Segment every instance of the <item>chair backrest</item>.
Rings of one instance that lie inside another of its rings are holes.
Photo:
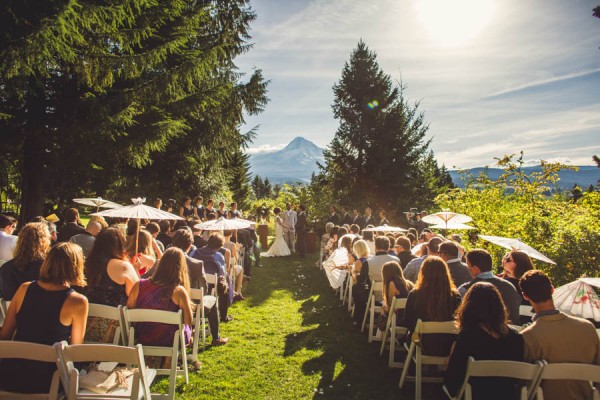
[[[381,281],[373,281],[372,284],[372,292],[383,292],[383,282]]]
[[[97,317],[112,320],[118,321],[119,325],[115,332],[115,336],[113,340],[113,344],[118,345],[120,341],[124,346],[127,342],[126,329],[124,329],[123,306],[114,307],[106,305],[91,303],[89,305],[88,317]]]
[[[519,310],[519,314],[522,316],[528,317],[532,317],[536,314],[535,313],[532,309],[532,306],[530,305],[520,305]]]
[[[10,305],[11,301],[9,300],[5,300],[4,298],[0,298],[0,312],[1,312],[3,317],[5,318],[7,314],[7,311]]]
[[[455,322],[456,321],[430,322],[425,322],[418,319],[415,330],[415,334],[458,334],[459,330]]]
[[[460,399],[467,388],[470,377],[490,377],[511,378],[528,381],[525,395],[528,396],[530,392],[534,390],[537,384],[544,365],[540,360],[534,364],[522,362],[503,360],[476,360],[472,357],[469,357],[465,374],[465,378],[461,387],[455,398]]]
[[[129,309],[125,306],[123,309],[127,329],[131,328],[131,323],[142,322],[151,322],[182,326],[182,311],[178,310],[177,312],[161,310],[147,309]]]
[[[544,367],[542,372],[541,379],[564,380],[575,380],[595,382],[600,381],[600,366],[589,364],[567,363],[547,363]]]
[[[196,289],[192,288],[191,290],[190,288],[190,299],[193,300],[201,301],[202,300],[204,295],[204,291],[202,288],[198,289]]]
[[[205,276],[207,284],[209,284],[216,285],[218,277],[216,273],[214,274],[206,274]]]
[[[141,344],[134,347],[127,347],[104,344],[93,344],[69,345],[65,341],[55,344],[59,359],[58,367],[61,373],[61,379],[66,390],[68,399],[73,399],[80,398],[79,393],[79,372],[74,363],[105,362],[124,364],[138,368],[131,380],[133,386],[128,397],[132,399],[138,399],[140,390],[146,400],[150,400],[150,382],[147,377],[146,372],[147,372]],[[122,393],[113,396],[109,393],[101,395],[102,398],[125,398]],[[82,394],[81,398],[100,398],[100,395]]]

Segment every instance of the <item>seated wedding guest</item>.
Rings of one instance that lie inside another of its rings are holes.
[[[190,290],[187,266],[184,253],[180,248],[170,247],[164,254],[151,277],[147,279],[142,279],[135,283],[128,297],[127,304],[128,309],[148,309],[170,311],[176,312],[182,309],[183,317],[183,332],[185,341],[182,345],[188,346],[191,342],[193,317],[192,310],[192,305],[189,294]],[[146,346],[172,346],[175,332],[179,329],[174,325],[149,322],[137,322],[135,328],[135,342]],[[171,361],[170,357],[166,357],[161,368],[170,368]]]
[[[192,228],[192,232],[194,237],[194,241],[193,243],[196,248],[200,248],[205,246],[207,245],[207,241],[202,235],[202,230],[197,228],[196,229],[196,225],[201,223],[200,219],[193,222]]]
[[[84,257],[88,256],[90,252],[96,237],[102,229],[102,225],[100,223],[93,221],[89,221],[86,227],[86,232],[75,235],[69,239],[69,242],[74,243],[80,246],[83,251]]]
[[[429,256],[438,256],[439,246],[443,240],[440,238],[434,237],[428,242],[423,245],[423,249],[424,251],[423,255],[410,261],[406,266],[404,270],[404,276],[409,280],[416,283],[419,275],[419,270],[421,266],[425,259]]]
[[[13,258],[14,254],[14,250],[16,246],[18,237],[13,234],[17,226],[17,220],[13,217],[4,215],[0,215],[0,265],[4,262],[9,260]]]
[[[460,303],[461,298],[451,278],[446,264],[439,256],[428,256],[421,266],[415,288],[409,293],[405,310],[403,325],[409,329],[408,339],[414,331],[418,318],[425,322],[432,321],[440,322],[453,320],[454,314]],[[427,348],[427,355],[447,355],[454,340],[453,335],[434,334],[425,336],[422,341],[423,348]]]
[[[474,283],[482,281],[488,282],[494,285],[499,291],[502,297],[504,303],[508,311],[509,322],[515,324],[520,324],[519,308],[521,301],[521,297],[514,286],[506,280],[495,276],[492,272],[492,268],[493,264],[491,255],[487,250],[481,249],[475,249],[470,251],[466,255],[468,268],[473,279],[459,287],[459,292],[463,297],[466,292]]]
[[[23,283],[18,289],[11,302],[1,332],[1,339],[28,342],[49,345],[65,340],[72,344],[83,344],[88,308],[88,300],[82,295],[75,292],[70,286],[85,286],[85,280],[83,273],[83,257],[80,247],[70,243],[60,243],[53,247],[46,257],[39,274],[39,279]],[[17,359],[3,359],[0,365],[0,387],[4,390],[23,393],[45,393],[49,391],[53,373],[56,369],[56,364]]]
[[[85,230],[81,221],[78,210],[75,208],[70,208],[65,211],[63,215],[64,224],[59,230],[57,238],[57,242],[66,242],[73,236],[85,232]]]
[[[349,232],[357,236],[360,236],[360,227],[356,224],[351,224],[350,227]]]
[[[409,238],[405,236],[401,236],[396,239],[396,248],[397,256],[399,259],[401,268],[404,270],[409,262],[417,257],[411,253],[411,243]]]
[[[592,323],[584,319],[567,315],[555,308],[552,296],[554,289],[548,276],[539,270],[532,270],[525,273],[520,280],[520,286],[523,295],[531,304],[535,312],[533,323],[521,331],[525,344],[524,359],[530,362],[543,359],[550,363],[576,363],[600,365],[600,340]],[[588,382],[564,380],[543,380],[541,386],[543,391],[544,399],[555,400],[592,399],[592,389]]]
[[[156,262],[157,258],[153,248],[154,242],[150,233],[145,230],[140,230],[138,236],[138,241],[135,240],[135,234],[131,236],[127,245],[127,251],[130,263],[133,265],[139,275],[142,276],[146,273],[146,271],[152,268]],[[137,247],[137,253],[135,252]]]
[[[362,268],[363,263],[365,263],[369,256],[369,247],[365,240],[359,239],[353,243],[353,253],[356,258],[353,271],[353,275],[352,277],[355,284],[359,274]]]
[[[390,249],[388,252],[388,254],[392,256],[397,257],[396,248],[396,238],[392,235],[386,235],[390,243]]]
[[[154,207],[158,209],[162,209],[162,207],[163,203],[161,198],[156,198],[154,202]]]
[[[355,318],[357,322],[362,321],[367,303],[369,293],[372,283],[376,281],[383,282],[382,271],[384,263],[392,261],[399,262],[398,258],[391,256],[387,254],[389,250],[389,239],[383,235],[375,239],[375,255],[370,257],[365,261],[361,263],[360,270],[355,272],[358,273],[357,282],[353,287],[353,296],[355,303]],[[383,294],[376,293],[376,300],[380,302],[383,301]]]
[[[389,315],[389,311],[392,303],[393,298],[407,298],[410,291],[414,288],[414,284],[404,278],[400,264],[394,261],[384,263],[382,271],[384,290],[383,315]],[[404,310],[397,310],[397,322],[403,322]]]
[[[521,296],[521,290],[519,284],[520,278],[528,271],[535,269],[532,261],[528,254],[524,252],[515,250],[506,253],[502,260],[503,273],[498,276],[513,284],[517,290],[517,291]],[[527,300],[523,299],[521,304],[530,305]]]
[[[19,287],[22,283],[32,281],[38,279],[41,267],[44,259],[50,248],[50,235],[47,224],[43,222],[27,223],[21,230],[18,237],[13,259],[5,263],[0,270],[0,289],[2,296],[5,300],[11,300]]]
[[[244,298],[241,291],[243,282],[244,272],[243,268],[239,262],[238,245],[230,240],[233,234],[233,230],[226,230],[223,232],[224,238],[224,247],[229,250],[231,256],[228,266],[228,272],[231,277],[234,284],[234,300],[244,300]]]
[[[159,249],[161,254],[165,252],[164,244],[158,240],[157,241],[157,237],[160,232],[160,228],[157,222],[148,222],[150,223],[146,224],[145,228],[151,235],[153,239],[154,245],[153,243],[153,248],[157,248]]]
[[[439,247],[439,255],[446,263],[449,269],[454,284],[458,287],[463,284],[469,282],[472,278],[467,265],[468,264],[461,262],[460,249],[457,243],[453,241],[447,240],[441,243]]]
[[[473,284],[466,294],[457,312],[457,324],[460,329],[455,346],[449,360],[444,381],[445,387],[452,396],[456,395],[464,379],[467,366],[468,358],[472,357],[476,360],[500,360],[523,361],[524,342],[522,336],[516,331],[508,326],[507,313],[499,291],[491,284],[484,281]],[[519,394],[516,389],[514,380],[505,378],[471,378],[472,399],[495,399],[500,400],[519,399]]]
[[[234,319],[228,314],[228,310],[231,303],[231,299],[228,292],[231,290],[230,280],[226,270],[225,257],[218,251],[223,247],[224,239],[220,233],[214,233],[209,236],[207,246],[198,249],[194,254],[193,258],[203,261],[206,274],[217,274],[218,283],[216,288],[218,300],[221,322],[228,322]]]
[[[107,222],[104,217],[100,216],[96,216],[92,215],[89,220],[91,222],[96,222],[100,224],[102,229],[108,228],[109,226]]]
[[[342,236],[340,240],[340,248],[343,248],[347,250],[348,254],[348,264],[344,266],[341,266],[338,268],[343,269],[351,269],[352,267],[355,263],[357,259],[357,258],[353,251],[353,240],[352,236],[347,234],[347,235]]]
[[[418,242],[415,235],[409,232],[409,233],[406,234],[406,237],[410,240],[411,246],[411,248],[416,245],[418,244]]]
[[[114,228],[107,228],[100,232],[97,236],[90,254],[85,262],[85,273],[87,281],[87,289],[86,294],[90,303],[105,305],[115,307],[126,304],[128,296],[133,286],[139,279],[136,269],[128,260],[125,238],[121,230]],[[118,322],[101,318],[89,317],[86,335],[89,341],[108,343],[112,342]]]
[[[325,249],[331,237],[330,233],[334,226],[335,226],[333,223],[329,222],[325,225],[325,233],[322,235],[321,240],[321,245],[324,250],[324,254],[325,253]]]
[[[171,224],[169,220],[160,220],[159,222],[160,232],[157,236],[157,240],[161,242],[165,248],[165,249],[169,247],[170,246],[172,241],[171,228]]]
[[[338,232],[340,228],[338,226],[334,226],[330,231],[330,238],[327,243],[325,247],[325,254],[329,255],[337,248],[339,236],[338,237]]]

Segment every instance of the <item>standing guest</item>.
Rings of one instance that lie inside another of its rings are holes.
[[[299,207],[300,211],[297,216],[297,221],[295,225],[296,235],[296,248],[298,251],[300,257],[305,258],[306,256],[306,250],[307,228],[307,221],[306,208],[302,203]]]
[[[182,250],[172,247],[165,252],[152,277],[138,281],[134,285],[128,297],[127,307],[131,309],[150,309],[176,312],[182,309],[183,317],[183,334],[185,343],[181,343],[182,347],[190,344],[192,332],[191,326],[193,321],[191,302],[189,294],[190,288],[185,255]],[[137,322],[135,328],[135,341],[140,344],[151,346],[172,346],[174,334],[179,328],[175,325],[150,322]],[[163,361],[162,368],[169,368],[172,358],[168,357]]]
[[[424,322],[432,321],[440,322],[453,320],[454,314],[460,303],[461,298],[451,278],[446,264],[439,256],[429,256],[423,263],[419,271],[419,276],[414,288],[408,296],[405,311],[403,325],[409,329],[408,339],[416,326],[417,320],[420,319]],[[436,334],[434,338],[429,335],[423,336],[422,346],[427,349],[427,355],[447,355],[454,340],[453,335],[440,335]]]
[[[506,280],[495,276],[492,272],[492,258],[489,252],[483,249],[476,249],[469,251],[466,255],[468,268],[473,279],[459,287],[459,292],[463,297],[468,289],[475,283],[481,281],[485,281],[494,285],[499,291],[502,297],[504,303],[508,311],[509,321],[514,324],[520,324],[520,319],[519,308],[521,301],[521,297],[514,286]]]
[[[469,282],[472,278],[467,265],[461,261],[460,253],[460,249],[457,243],[450,240],[446,240],[439,245],[439,255],[446,263],[449,269],[454,284],[458,287],[465,283]]]
[[[87,226],[85,232],[80,234],[75,235],[69,239],[69,242],[74,243],[78,245],[82,248],[84,257],[88,256],[93,246],[96,237],[102,229],[100,223],[93,221],[89,221]]]
[[[211,218],[208,217],[213,214],[217,215],[216,214],[214,208],[214,201],[213,199],[209,199],[205,208],[205,215],[207,220]],[[214,217],[213,219],[215,219]]]
[[[218,209],[216,211],[218,219],[219,218],[226,218],[227,216],[227,210],[225,210],[225,205],[223,201],[220,201],[218,205]]]
[[[382,271],[384,290],[383,314],[388,315],[394,298],[407,298],[410,292],[414,288],[414,284],[404,278],[400,264],[394,261],[384,263]],[[397,317],[397,321],[403,321],[403,317],[404,313],[403,310],[398,310]]]
[[[387,218],[386,212],[383,210],[382,209],[379,213],[379,219],[380,217],[379,224],[379,225],[383,226],[384,225],[389,225],[389,221]]]
[[[4,262],[9,260],[13,258],[13,254],[17,243],[17,236],[13,235],[14,232],[17,226],[17,220],[13,217],[4,215],[0,215],[0,265]]]
[[[361,230],[365,228],[366,224],[358,209],[354,208],[356,209],[353,209],[353,215],[352,224],[354,224],[358,225]]]
[[[283,226],[283,237],[289,249],[292,254],[296,252],[295,245],[295,227],[297,220],[297,214],[292,208],[292,204],[288,202],[286,205],[286,211],[282,212],[280,216],[282,220]]]
[[[183,204],[180,208],[179,212],[179,216],[185,219],[186,220],[190,220],[193,218],[194,214],[194,207],[192,207],[191,202],[192,201],[190,197],[186,197],[184,200]]]
[[[254,241],[256,237],[255,233],[252,229],[246,228],[237,230],[237,233],[232,241],[237,243],[243,246],[244,250],[244,261],[243,266],[244,272],[244,276],[249,280],[251,276],[252,265],[251,256],[253,253]]]
[[[342,216],[341,219],[341,224],[346,225],[351,225],[353,222],[353,218],[350,214],[347,206],[342,206],[341,209]]]
[[[32,281],[38,279],[41,267],[44,259],[50,248],[51,240],[50,234],[46,223],[43,222],[27,223],[19,234],[16,247],[14,253],[14,258],[4,264],[0,270],[0,289],[5,300],[11,300],[19,287],[22,283]]]
[[[372,215],[372,210],[370,207],[366,207],[364,211],[364,222],[365,226],[371,225],[375,226],[379,225],[376,217]]]
[[[399,259],[401,268],[404,270],[409,262],[417,257],[411,253],[411,243],[409,238],[404,236],[399,236],[401,237],[396,238],[396,248],[397,256]]]
[[[331,205],[329,209],[329,215],[327,221],[333,223],[334,225],[338,225],[340,222],[340,217],[337,211],[337,208],[333,205]]]
[[[495,286],[486,282],[478,282],[470,288],[457,312],[457,323],[460,329],[453,352],[450,357],[444,380],[445,387],[452,396],[456,396],[465,377],[468,359],[472,357],[476,360],[500,360],[523,361],[524,344],[523,337],[516,331],[508,326],[507,313],[501,296]],[[519,398],[513,379],[502,378],[471,378],[472,399],[506,400]]]
[[[243,218],[243,217],[242,213],[238,210],[238,206],[237,202],[232,202],[230,206],[229,217],[230,219],[237,218]]]
[[[78,210],[75,208],[70,208],[65,211],[63,217],[65,223],[59,230],[57,238],[57,242],[67,242],[73,236],[77,234],[84,233],[85,230],[81,222]]]
[[[38,279],[24,283],[20,286],[12,300],[1,332],[1,339],[28,342],[49,345],[65,340],[72,344],[82,344],[83,342],[88,312],[88,299],[73,290],[70,286],[85,286],[85,280],[83,273],[83,257],[80,247],[70,243],[60,243],[50,250],[41,268]],[[4,359],[0,365],[0,386],[6,391],[25,393],[48,393],[56,364],[17,359]]]
[[[524,355],[525,361],[532,362],[536,360],[543,359],[550,363],[576,363],[600,365],[600,340],[592,323],[584,319],[566,315],[555,308],[552,296],[554,289],[550,280],[542,271],[532,270],[525,273],[520,280],[520,285],[523,295],[531,304],[535,312],[533,323],[521,332],[525,342],[525,350]],[[591,399],[593,390],[588,382],[563,380],[544,380],[541,385],[545,399],[554,400],[564,400]]]
[[[172,243],[171,224],[169,220],[160,220],[159,223],[160,231],[157,235],[156,239],[162,243],[164,245],[165,249],[169,247]]]
[[[87,280],[87,298],[92,303],[116,307],[126,304],[127,298],[134,284],[140,279],[134,267],[127,259],[126,244],[125,238],[121,230],[114,228],[107,228],[99,233],[90,254],[85,263],[85,273]],[[86,334],[90,341],[111,343],[118,323],[112,320],[90,317]]]
[[[205,209],[203,205],[203,200],[202,196],[198,196],[195,198],[194,205],[195,217],[201,220],[202,221],[206,218],[205,213]]]

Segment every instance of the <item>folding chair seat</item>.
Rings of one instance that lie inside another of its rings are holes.
[[[97,317],[117,321],[118,325],[115,332],[112,344],[117,345],[126,345],[128,342],[127,333],[125,327],[123,313],[123,306],[114,307],[100,304],[90,303],[89,308],[88,317]],[[85,343],[96,343],[98,342],[89,341],[86,337]]]
[[[365,331],[364,330],[366,323],[367,315],[369,315],[369,321],[368,342],[371,343],[372,341],[377,339],[376,336],[375,315],[382,313],[382,304],[376,301],[377,294],[383,294],[383,282],[379,281],[375,281],[371,283],[371,287],[363,320],[361,331]]]
[[[52,363],[56,364],[58,360],[55,349],[51,346],[28,342],[12,341],[0,341],[0,359],[19,359]],[[60,385],[59,372],[55,371],[52,377],[51,384],[48,393],[28,394],[17,393],[5,391],[0,391],[0,399],[47,399],[52,400],[59,399],[59,387]],[[31,376],[31,380],[35,379],[35,376]]]
[[[170,399],[174,398],[177,375],[183,375],[185,379],[185,384],[189,383],[189,379],[185,346],[185,340],[183,328],[183,315],[181,310],[174,312],[160,310],[144,309],[129,309],[125,306],[123,309],[125,323],[128,333],[128,345],[133,348],[135,340],[135,330],[134,323],[147,322],[174,325],[178,327],[173,336],[173,343],[171,347],[146,345],[142,344],[143,352],[145,356],[150,356],[171,357],[171,365],[169,369],[157,369],[157,375],[169,375],[169,391],[166,397]],[[178,370],[177,366],[181,355],[182,368]]]
[[[535,392],[543,366],[541,360],[534,364],[522,362],[501,360],[480,360],[476,361],[473,357],[469,357],[464,380],[456,396],[451,397],[444,385],[443,389],[444,393],[452,400],[472,400],[472,390],[469,382],[470,378],[477,377],[486,377],[511,378],[520,380],[523,384],[520,389],[520,400],[526,400]]]
[[[415,362],[415,399],[420,400],[421,396],[422,382],[443,382],[443,377],[422,377],[422,365],[428,365],[446,366],[448,362],[450,351],[450,346],[447,354],[443,356],[423,354],[421,345],[422,335],[433,334],[447,334],[458,335],[458,329],[454,321],[436,322],[424,322],[419,319],[413,332],[408,352],[399,383],[399,387],[402,388],[407,378],[408,371],[412,362]],[[414,377],[408,377],[412,380]]]
[[[593,383],[600,381],[600,366],[589,364],[567,363],[546,363],[544,360],[544,365],[539,378],[538,386],[535,393],[537,400],[544,400],[544,393],[542,385],[545,380],[572,380],[589,382],[593,400],[600,400],[600,394],[599,389],[594,390]],[[530,400],[535,397],[530,396]]]
[[[86,399],[130,399],[135,400],[142,399],[151,400],[150,386],[156,375],[157,370],[146,368],[142,346],[126,347],[107,344],[94,344],[68,345],[65,340],[55,345],[59,360],[58,365],[62,381],[69,400]],[[126,379],[127,387],[114,390],[104,394],[100,394],[80,388],[80,378],[84,375],[75,367],[75,363],[97,363],[104,363],[111,366],[107,369],[113,368],[118,364],[123,364],[130,368],[136,368],[135,372]]]
[[[406,306],[406,298],[401,299],[397,298],[393,298],[389,313],[385,331],[382,338],[382,344],[380,350],[380,356],[383,355],[387,341],[388,336],[389,338],[389,357],[388,364],[390,368],[400,367],[404,366],[404,362],[395,362],[396,342],[399,337],[404,337],[407,333],[408,329],[406,327],[398,326],[397,313],[398,310],[403,310]],[[405,351],[404,347],[400,346],[400,351]]]

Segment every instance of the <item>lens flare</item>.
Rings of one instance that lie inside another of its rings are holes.
[[[378,107],[379,105],[378,101],[376,100],[374,100],[370,102],[367,105],[367,107],[370,109],[374,109]]]

